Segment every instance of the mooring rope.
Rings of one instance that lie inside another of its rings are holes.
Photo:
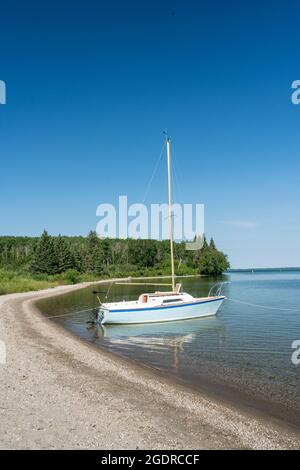
[[[289,311],[300,312],[300,310],[296,309],[287,308],[283,308],[268,306],[257,304],[255,304],[239,300],[226,297],[227,300],[238,303],[244,304],[249,306],[261,308],[266,309],[276,310],[283,311]]]
[[[57,318],[69,315],[72,315],[80,313],[92,311],[96,309],[98,307],[94,307],[92,308],[76,311],[74,311],[63,314],[51,316],[47,316],[48,319]]]

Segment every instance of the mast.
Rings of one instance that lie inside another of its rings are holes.
[[[173,230],[172,209],[172,203],[171,182],[171,171],[170,150],[170,139],[171,138],[167,137],[167,153],[168,175],[168,198],[169,214],[169,218],[170,224],[169,222],[170,232],[170,244],[171,262],[172,284],[172,289],[174,292],[175,288],[175,283],[174,262],[173,241]]]

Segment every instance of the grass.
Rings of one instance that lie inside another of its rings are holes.
[[[81,281],[81,279],[74,278],[69,278],[61,276],[37,275],[33,275],[27,272],[21,272],[10,270],[0,269],[0,295],[23,292],[35,291],[53,287],[60,285],[76,283]]]
[[[12,293],[34,291],[39,290],[51,287],[54,287],[59,284],[57,281],[51,280],[39,280],[35,279],[29,275],[25,275],[13,273],[9,271],[0,270],[0,295]]]
[[[50,288],[61,285],[75,284],[86,281],[97,281],[102,277],[91,274],[81,274],[74,270],[70,270],[62,274],[53,276],[45,274],[37,274],[35,275],[25,271],[17,271],[6,269],[0,269],[0,295],[15,293],[34,291]]]

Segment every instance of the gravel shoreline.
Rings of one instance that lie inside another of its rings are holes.
[[[34,305],[35,301],[41,298],[65,293],[89,285],[85,283],[77,286],[63,286],[38,292],[0,296],[0,340],[5,342],[7,350],[7,364],[0,364],[0,449],[206,449],[275,449],[300,448],[300,434],[259,417],[248,414],[181,386],[143,366],[139,366],[96,348],[73,335],[40,315]]]

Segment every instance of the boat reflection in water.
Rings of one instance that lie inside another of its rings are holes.
[[[207,338],[207,334],[212,335],[215,339],[217,335],[219,345],[223,342],[225,334],[224,324],[216,317],[209,318],[148,324],[102,325],[93,328],[93,337],[92,341],[96,341],[102,338],[109,344],[109,349],[122,352],[127,352],[129,356],[147,357],[157,365],[163,361],[162,355],[172,356],[172,367],[176,369],[179,364],[179,358],[186,348],[193,350],[192,343],[201,341],[202,334]]]

